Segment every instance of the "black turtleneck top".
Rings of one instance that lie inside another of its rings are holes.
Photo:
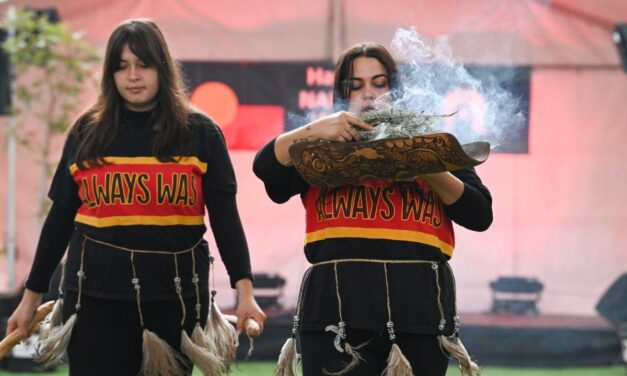
[[[223,136],[218,126],[204,114],[190,113],[188,118],[190,147],[184,155],[174,156],[177,162],[161,162],[154,155],[152,145],[156,132],[150,120],[151,112],[124,111],[122,125],[104,154],[105,165],[79,170],[75,160],[77,140],[69,135],[49,191],[53,203],[42,229],[32,268],[26,283],[27,288],[36,292],[47,292],[50,278],[69,244],[64,288],[76,291],[78,287],[77,271],[82,267],[86,277],[82,290],[83,294],[110,299],[136,299],[132,283],[133,267],[141,285],[142,301],[176,298],[173,280],[177,272],[182,279],[183,295],[190,298],[195,293],[191,280],[196,272],[199,276],[201,291],[207,292],[209,247],[204,239],[193,252],[173,254],[192,247],[203,238],[206,228],[204,219],[206,207],[213,235],[233,286],[239,279],[252,278],[248,248],[236,205],[236,180]],[[129,252],[88,240],[84,241],[85,237],[124,248],[160,253],[135,253],[131,264]]]

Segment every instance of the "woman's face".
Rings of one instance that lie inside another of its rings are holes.
[[[389,88],[388,74],[384,67],[379,60],[375,58],[362,56],[357,58],[353,62],[353,75],[349,78],[350,84],[349,107],[349,111],[358,114],[366,110],[373,108],[375,100],[388,92]]]
[[[159,89],[158,70],[154,67],[149,67],[134,54],[126,43],[122,51],[118,70],[114,74],[114,80],[118,91],[124,100],[127,108],[134,111],[146,111],[152,109],[156,103],[155,99]]]

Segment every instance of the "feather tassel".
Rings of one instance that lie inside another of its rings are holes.
[[[225,318],[216,304],[212,302],[205,330],[206,335],[213,339],[217,352],[216,354],[221,358],[226,369],[228,370],[230,366],[235,360],[236,352],[239,342],[237,331]]]
[[[52,312],[49,314],[50,320],[51,325],[54,327],[61,325],[62,325],[62,318],[63,300],[62,298],[58,298],[55,302]]]
[[[59,325],[55,327],[50,327],[45,335],[45,338],[40,338],[36,346],[37,352],[34,359],[42,364],[42,368],[48,368],[59,363],[63,360],[67,346],[70,340],[72,331],[77,319],[77,314],[73,313],[63,325]]]
[[[458,360],[462,376],[480,376],[480,367],[474,362],[473,362],[463,344],[457,335],[453,335],[449,337],[442,335],[438,336],[438,341],[441,347],[453,357]]]
[[[217,354],[218,352],[215,343],[212,338],[209,337],[205,331],[200,325],[201,324],[196,324],[196,325],[192,333],[191,339],[193,343],[204,348],[209,352],[213,354]],[[219,360],[222,362],[224,361],[221,359]]]
[[[143,335],[143,362],[140,374],[147,376],[184,376],[185,372],[182,368],[182,359],[181,355],[172,349],[165,341],[161,339],[154,333],[144,328]]]
[[[53,306],[52,310],[45,318],[40,325],[39,333],[39,337],[40,341],[45,340],[49,335],[51,329],[62,325],[62,314],[63,300],[59,297],[55,302]]]
[[[281,349],[277,365],[275,369],[274,376],[296,376],[298,367],[298,357],[296,344],[296,340],[294,337],[290,337],[284,344]]]
[[[213,376],[218,375],[224,372],[224,365],[221,359],[216,354],[200,344],[193,341],[184,330],[182,330],[181,343],[181,349],[184,354],[188,356],[195,366],[199,368],[203,375],[208,376]],[[198,323],[194,330],[194,334],[200,332],[202,336],[202,329]],[[210,342],[201,338],[200,343]],[[196,334],[196,338],[198,338],[198,334]]]
[[[383,372],[382,376],[413,376],[413,373],[411,365],[407,359],[402,353],[399,346],[393,342],[390,353],[388,357],[387,365]]]

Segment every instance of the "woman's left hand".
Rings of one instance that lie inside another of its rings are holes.
[[[449,172],[428,174],[420,176],[422,178],[427,182],[440,198],[445,205],[450,205],[456,202],[460,198],[464,191],[464,183],[458,178]]]
[[[238,281],[235,285],[238,295],[238,302],[236,310],[237,321],[236,328],[237,332],[240,333],[244,330],[244,323],[246,319],[253,319],[258,323],[262,333],[263,332],[264,324],[266,318],[265,314],[258,305],[254,297],[253,292],[252,281],[249,279],[243,279]]]

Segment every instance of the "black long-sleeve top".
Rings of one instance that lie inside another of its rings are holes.
[[[172,280],[176,269],[173,257],[167,254],[190,248],[200,240],[205,232],[204,211],[206,206],[213,235],[232,284],[243,278],[252,278],[248,249],[236,204],[236,180],[221,131],[211,120],[202,114],[192,113],[189,117],[192,145],[189,155],[184,155],[179,163],[161,163],[152,155],[152,141],[155,132],[150,123],[151,112],[126,112],[124,125],[106,154],[107,165],[82,171],[76,168],[74,157],[77,145],[72,136],[68,138],[49,192],[53,204],[42,229],[32,268],[25,287],[37,292],[47,292],[49,282],[69,243],[65,288],[77,290],[76,273],[79,269],[84,236],[126,248],[166,252],[165,256],[140,254],[134,255],[135,271],[142,287],[142,300],[175,298]],[[82,293],[103,298],[134,299],[135,295],[131,282],[133,271],[128,252],[86,241],[84,256],[84,270],[87,277]],[[193,253],[180,254],[176,259],[181,276],[184,296],[193,296],[194,290],[190,282],[194,271],[199,275],[202,291],[207,290],[209,253],[207,243],[203,240]]]
[[[447,263],[453,253],[454,243],[453,222],[475,231],[484,231],[492,223],[491,195],[472,168],[451,172],[464,183],[464,190],[460,198],[451,205],[444,205],[427,183],[421,179],[411,182],[376,181],[332,188],[310,187],[294,168],[281,165],[276,159],[273,139],[255,157],[253,171],[263,181],[268,195],[274,202],[283,203],[295,195],[300,195],[306,214],[305,255],[311,264],[346,259],[393,260],[422,260],[428,263],[387,264],[392,319],[397,330],[420,333],[453,332],[453,317],[456,311],[453,275]],[[303,290],[302,330],[320,330],[340,320],[337,291],[341,296],[342,317],[349,328],[384,330],[388,317],[384,266],[380,263],[344,262],[337,265],[338,287],[333,264],[314,267]],[[438,328],[442,316],[438,303],[438,284],[446,324],[443,330]],[[430,262],[436,262],[439,266],[435,272]]]

